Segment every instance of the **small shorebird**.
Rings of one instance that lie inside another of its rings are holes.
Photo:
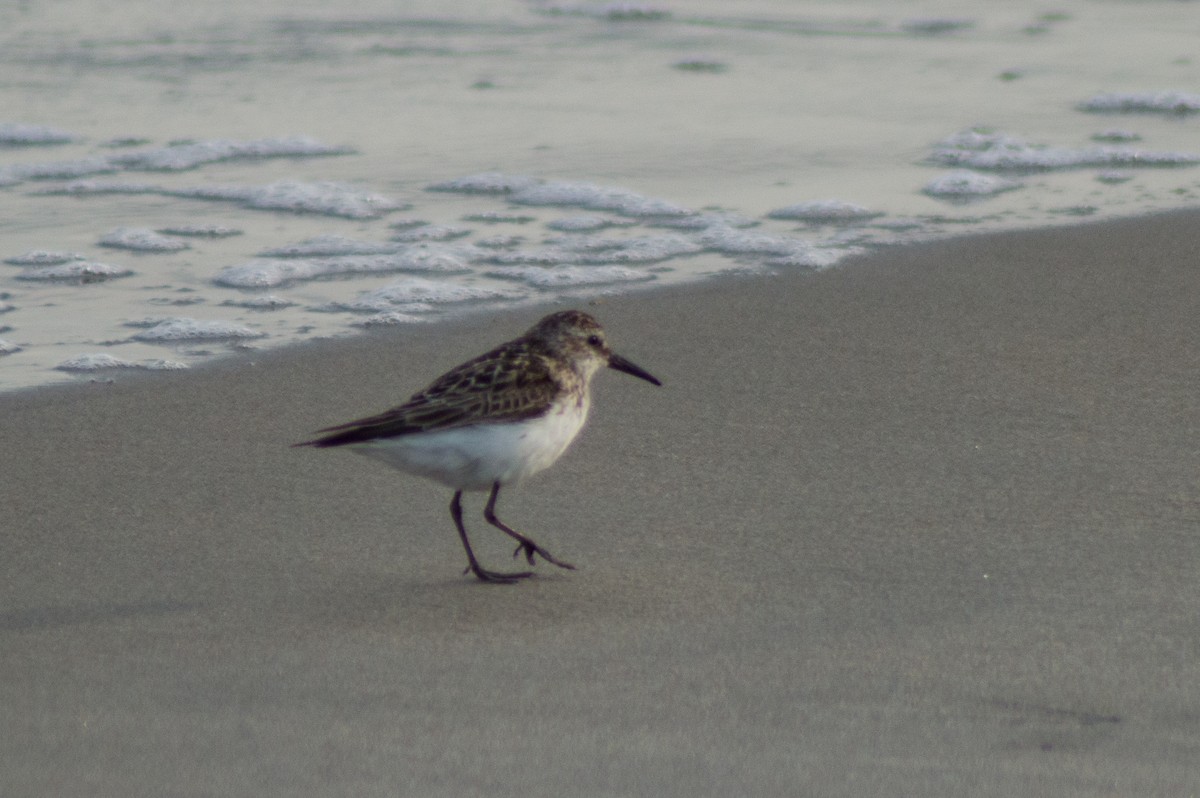
[[[532,572],[498,572],[484,569],[475,558],[462,519],[461,496],[464,491],[492,491],[483,514],[488,523],[519,541],[513,557],[523,552],[530,566],[535,564],[535,553],[554,565],[573,570],[575,566],[555,558],[531,539],[504,524],[494,513],[501,486],[519,481],[554,464],[581,430],[590,406],[590,380],[603,365],[661,386],[661,381],[628,360],[612,352],[600,324],[587,313],[571,310],[548,315],[522,336],[456,367],[402,404],[381,414],[320,430],[327,435],[295,445],[327,447],[343,446],[405,472],[434,479],[456,490],[449,508],[468,558],[468,570],[484,582],[510,583],[532,576]]]

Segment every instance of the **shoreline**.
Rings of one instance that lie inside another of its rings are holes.
[[[539,312],[574,306],[601,306],[637,297],[651,297],[663,293],[686,292],[711,284],[719,291],[722,285],[779,278],[800,279],[819,271],[838,270],[861,261],[885,258],[891,252],[934,247],[952,242],[1104,226],[1194,214],[1198,208],[1178,208],[1065,224],[1044,223],[1035,226],[964,232],[921,241],[890,244],[849,256],[828,269],[788,271],[785,267],[768,274],[744,274],[729,272],[683,282],[651,283],[612,295],[604,294],[605,285],[590,291],[582,291],[576,296],[547,294],[541,299],[530,297],[510,306],[451,309],[442,317],[416,323],[360,329],[357,333],[345,332],[308,340],[292,341],[246,351],[230,351],[178,370],[161,370],[133,367],[71,373],[54,382],[0,389],[0,400],[41,391],[88,389],[94,386],[150,380],[169,380],[174,377],[231,367],[307,347],[337,346],[345,341],[385,339],[396,337],[434,335],[449,325],[470,325],[476,318],[515,318],[536,319]]]
[[[609,297],[592,307],[617,350],[664,381],[660,390],[618,374],[597,375],[590,425],[556,467],[504,496],[502,517],[581,569],[549,571],[519,586],[484,586],[460,575],[462,552],[447,512],[449,491],[343,453],[289,449],[315,429],[395,405],[448,368],[526,330],[546,309],[473,315],[444,324],[290,347],[169,376],[2,394],[1,490],[10,514],[0,590],[1,754],[0,793],[80,795],[570,794],[584,784],[612,794],[1061,795],[1195,793],[1200,710],[1195,477],[1200,210],[1068,227],[976,235],[873,252],[823,272],[706,283]],[[512,549],[482,524],[479,495],[466,500],[467,523],[484,564],[503,568]]]

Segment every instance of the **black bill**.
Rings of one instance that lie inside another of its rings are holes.
[[[616,354],[611,354],[609,358],[608,366],[613,369],[629,374],[647,381],[657,386],[661,386],[663,384],[655,377],[630,361]]]

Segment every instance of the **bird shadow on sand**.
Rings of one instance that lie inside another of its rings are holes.
[[[337,583],[329,583],[292,601],[276,604],[270,611],[286,616],[288,622],[308,626],[437,637],[463,632],[491,635],[518,633],[522,631],[603,622],[605,618],[638,616],[638,608],[615,598],[611,580],[589,572],[565,572],[539,567],[534,576],[514,584],[487,583],[453,572],[409,576],[381,573],[340,574]]]

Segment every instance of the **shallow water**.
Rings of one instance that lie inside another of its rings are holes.
[[[111,4],[28,2],[0,9],[0,258],[0,308],[0,389],[119,375],[124,368],[179,368],[240,347],[266,348],[315,336],[352,334],[364,325],[421,323],[452,313],[702,279],[717,273],[826,268],[861,248],[944,235],[1129,215],[1195,204],[1200,186],[1200,75],[1193,55],[1197,24],[1194,4],[1174,2],[947,3],[817,2],[662,3],[358,2],[349,10],[326,3],[204,3],[192,8],[138,0]]]

